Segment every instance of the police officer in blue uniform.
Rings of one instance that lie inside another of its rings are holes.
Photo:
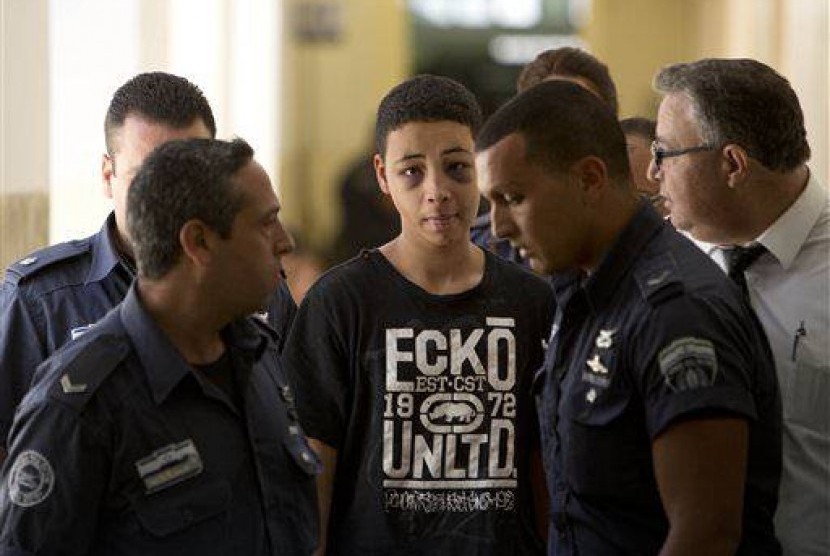
[[[0,462],[15,408],[29,387],[36,367],[63,344],[79,336],[123,299],[135,276],[131,241],[125,227],[126,193],[133,176],[143,160],[152,149],[167,140],[190,137],[215,137],[216,127],[211,108],[200,90],[184,78],[154,71],[134,77],[117,90],[110,104],[105,121],[107,153],[103,156],[102,175],[107,196],[113,199],[115,209],[98,233],[90,237],[49,247],[27,256],[7,269],[4,282],[0,286],[0,439]],[[266,308],[267,320],[279,333],[278,344],[282,343],[296,308],[285,283],[281,282]]]
[[[278,219],[279,204],[264,169],[252,159],[253,150],[243,141],[187,140],[167,143],[149,156],[129,191],[128,223],[138,264],[138,276],[123,302],[74,342],[67,344],[42,365],[38,380],[20,405],[12,430],[0,499],[0,554],[308,555],[313,551],[317,539],[315,477],[321,467],[298,422],[293,393],[280,366],[274,330],[250,314],[266,300],[278,283],[281,258],[293,245]]]
[[[579,269],[582,277],[556,290],[558,306],[544,366],[534,379],[550,502],[549,555],[780,555],[772,524],[781,469],[781,404],[769,347],[755,316],[735,286],[706,255],[664,221],[630,184],[624,137],[613,115],[580,86],[552,81],[530,89],[499,110],[484,127],[477,142],[479,185],[489,201],[496,235],[508,238],[538,271],[550,274]]]

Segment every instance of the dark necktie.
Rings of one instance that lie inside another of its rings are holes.
[[[736,246],[725,251],[729,277],[739,286],[744,296],[748,299],[749,296],[747,284],[744,272],[767,250],[762,244],[755,244],[748,247],[740,247]]]

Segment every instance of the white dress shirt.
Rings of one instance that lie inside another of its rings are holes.
[[[826,189],[812,175],[805,189],[789,209],[754,241],[768,249],[745,273],[751,302],[766,331],[774,356],[780,384],[784,416],[783,444],[784,460],[778,512],[776,516],[776,531],[784,547],[785,556],[830,556],[830,206]]]

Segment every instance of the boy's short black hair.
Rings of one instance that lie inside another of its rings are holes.
[[[452,121],[469,127],[474,137],[482,123],[482,113],[478,102],[473,94],[465,87],[456,81],[446,77],[424,74],[407,80],[392,88],[383,99],[378,107],[375,130],[375,146],[379,155],[384,156],[389,133],[410,122],[423,122]]]

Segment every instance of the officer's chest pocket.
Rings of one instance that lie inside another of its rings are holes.
[[[787,422],[825,436],[830,432],[830,358],[821,362],[812,357],[803,357],[796,362],[792,375],[789,379],[788,397],[785,401],[784,406],[785,419]]]
[[[206,540],[213,538],[217,541],[224,540],[227,534],[226,527],[228,507],[231,499],[230,485],[223,482],[214,482],[204,485],[189,485],[185,490],[182,485],[147,496],[137,502],[134,507],[138,521],[143,529],[152,536],[160,538],[171,537],[181,533],[194,534],[193,528],[199,528],[199,538]]]
[[[571,388],[562,403],[562,416],[565,470],[569,486],[576,492],[585,495],[624,496],[628,493],[635,493],[651,475],[651,457],[644,425],[634,404],[638,403],[622,381],[615,381],[606,388],[602,389],[588,382],[581,381]]]

